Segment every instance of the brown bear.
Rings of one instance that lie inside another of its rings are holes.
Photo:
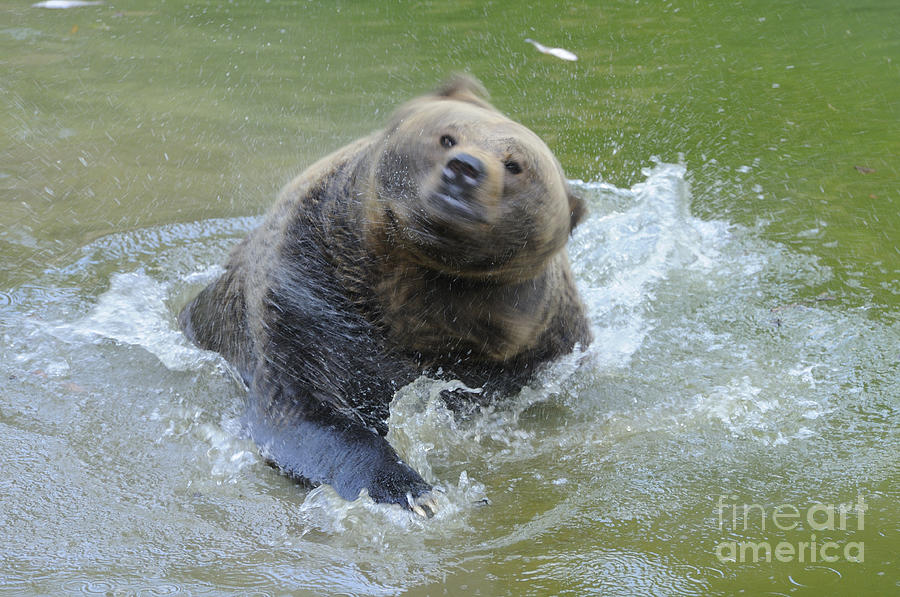
[[[186,335],[203,348],[218,351],[235,367],[249,387],[246,427],[266,458],[287,474],[315,484],[328,483],[345,499],[354,500],[364,488],[375,501],[400,504],[423,516],[433,514],[437,505],[428,482],[401,460],[384,438],[389,405],[396,390],[422,374],[459,379],[469,386],[483,388],[477,400],[518,391],[538,365],[591,342],[589,327],[573,279],[565,247],[569,234],[585,212],[583,201],[572,192],[557,160],[538,135],[495,110],[478,80],[459,74],[432,93],[413,100],[399,108],[384,128],[322,159],[290,182],[263,223],[233,250],[224,273],[184,308],[179,319]],[[470,395],[458,392],[447,399],[456,408]]]

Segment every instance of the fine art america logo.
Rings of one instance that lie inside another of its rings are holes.
[[[864,542],[851,540],[853,531],[864,531],[864,514],[868,508],[862,495],[858,496],[856,503],[828,504],[816,502],[803,509],[791,504],[783,504],[766,507],[758,504],[738,503],[737,496],[719,495],[716,506],[720,531],[741,534],[745,532],[769,532],[787,535],[786,539],[774,541],[731,540],[719,542],[715,550],[717,559],[721,562],[751,563],[756,562],[769,562],[832,563],[841,560],[852,562],[864,562]],[[789,540],[795,534],[798,540]]]

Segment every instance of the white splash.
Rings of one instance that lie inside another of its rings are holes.
[[[572,52],[562,48],[552,47],[548,47],[536,41],[526,37],[524,41],[533,45],[539,52],[553,56],[566,61],[577,61],[578,57]]]
[[[73,324],[67,324],[60,327],[82,334],[111,339],[126,344],[140,346],[156,356],[168,369],[180,371],[196,368],[200,363],[218,360],[214,353],[203,351],[191,346],[176,324],[165,302],[168,294],[167,287],[141,271],[126,273],[116,273],[111,277],[109,290],[99,297],[97,304],[87,317]]]
[[[685,167],[673,164],[660,164],[645,171],[646,180],[628,189],[621,189],[609,184],[572,181],[573,186],[584,190],[592,199],[591,216],[577,228],[569,248],[575,274],[594,325],[594,341],[589,351],[603,368],[618,368],[626,366],[631,356],[639,349],[650,329],[647,312],[652,309],[655,288],[672,270],[685,269],[709,271],[717,261],[718,247],[728,240],[728,226],[725,222],[704,221],[689,215],[690,192],[685,179]]]
[[[52,9],[65,9],[90,6],[102,5],[104,2],[97,0],[47,0],[33,4],[32,7]]]
[[[816,434],[806,425],[830,411],[814,401],[789,394],[779,394],[772,389],[755,385],[747,375],[737,379],[733,379],[727,385],[714,387],[706,393],[696,395],[694,406],[687,410],[687,419],[698,417],[712,423],[719,423],[735,437],[755,440],[765,445],[777,445],[784,444],[793,439],[802,439]]]

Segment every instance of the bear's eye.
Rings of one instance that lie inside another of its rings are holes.
[[[457,142],[455,138],[449,135],[443,135],[440,139],[440,143],[442,147],[447,148],[451,148],[457,144]]]
[[[507,171],[513,174],[518,174],[522,172],[522,168],[518,162],[514,160],[508,160],[504,162],[504,166]]]

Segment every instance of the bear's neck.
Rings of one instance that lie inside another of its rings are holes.
[[[547,299],[549,282],[546,270],[534,278],[523,282],[503,284],[490,281],[454,277],[402,260],[391,261],[381,260],[378,277],[373,284],[382,319],[381,323],[389,338],[435,362],[454,357],[471,357],[477,360],[502,363],[534,348],[534,344],[549,324],[553,310]]]

